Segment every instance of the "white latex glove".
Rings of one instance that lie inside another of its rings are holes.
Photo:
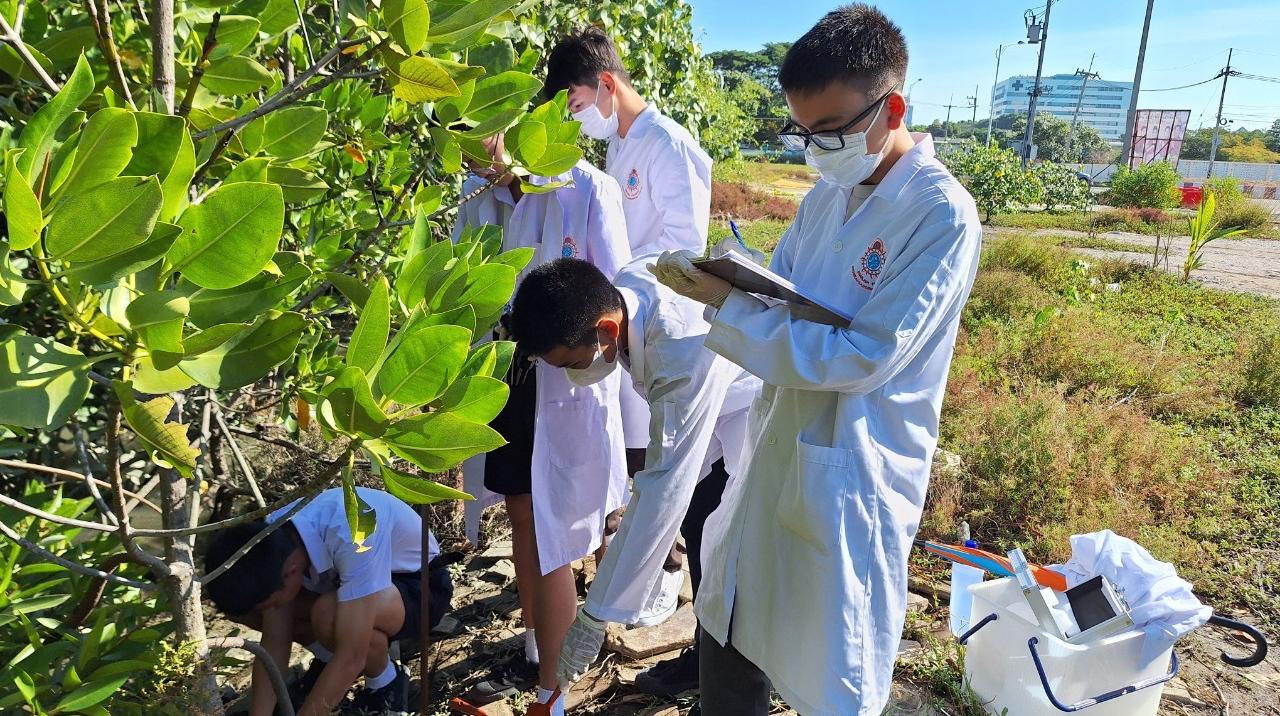
[[[729,236],[719,242],[710,249],[708,256],[711,258],[719,258],[729,253],[734,253],[748,258],[757,264],[763,266],[765,263],[765,255],[761,252],[757,250],[746,246],[741,243],[734,236]]]
[[[558,662],[557,678],[561,691],[568,691],[572,684],[583,677],[600,652],[605,636],[605,624],[586,613],[584,608],[579,608],[577,615],[564,639]]]
[[[732,285],[723,279],[712,275],[693,266],[691,259],[697,256],[689,251],[670,252],[665,250],[659,257],[656,264],[646,266],[660,282],[678,294],[717,308],[722,305],[732,290]]]

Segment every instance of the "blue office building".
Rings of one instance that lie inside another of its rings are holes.
[[[1126,116],[1132,92],[1132,83],[1091,79],[1086,84],[1078,120],[1097,130],[1104,140],[1117,145],[1122,141],[1126,123]],[[1037,103],[1037,113],[1048,113],[1070,122],[1080,95],[1082,78],[1073,74],[1059,74],[1041,78],[1041,94]],[[1027,112],[1030,92],[1034,84],[1034,77],[1020,75],[1007,78],[994,87],[992,97],[995,117]]]

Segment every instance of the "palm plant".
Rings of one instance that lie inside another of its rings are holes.
[[[1203,199],[1195,217],[1188,220],[1190,241],[1187,255],[1183,265],[1183,280],[1188,281],[1192,272],[1202,266],[1204,248],[1210,243],[1218,239],[1236,236],[1243,233],[1246,229],[1237,227],[1221,227],[1219,222],[1215,220],[1216,200],[1214,194],[1208,193]]]

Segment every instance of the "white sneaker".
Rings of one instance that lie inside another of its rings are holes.
[[[675,614],[679,604],[679,598],[684,579],[684,574],[683,570],[671,571],[664,570],[649,601],[642,612],[634,627],[646,627],[659,625]]]

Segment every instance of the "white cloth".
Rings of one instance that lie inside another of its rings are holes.
[[[290,519],[301,539],[311,564],[301,582],[309,591],[320,593],[337,590],[338,601],[353,601],[392,586],[391,576],[393,572],[412,573],[423,569],[421,550],[421,518],[410,506],[389,493],[357,486],[356,493],[375,513],[375,527],[364,543],[363,551],[353,542],[346,514],[342,488],[332,488],[322,492]],[[295,505],[294,501],[270,514],[265,520],[269,523],[275,523]],[[434,535],[429,533],[429,552],[427,562],[439,554],[439,546]]]
[[[843,220],[850,193],[821,181],[807,196],[773,256],[771,268],[803,290],[854,317],[849,327],[840,328],[791,317],[786,304],[772,306],[736,289],[716,315],[705,345],[765,380],[761,397],[751,408],[747,469],[732,483],[704,529],[703,578],[696,606],[701,625],[721,644],[729,640],[732,615],[732,646],[764,671],[789,705],[807,716],[879,715],[889,697],[893,664],[905,618],[908,557],[924,503],[946,379],[963,304],[972,285],[980,254],[981,228],[973,199],[936,159],[928,135],[913,135],[917,145],[902,156],[850,221]]]
[[[627,348],[621,359],[638,394],[652,406],[645,468],[634,476],[631,502],[586,598],[584,609],[596,619],[635,624],[662,572],[663,564],[677,535],[697,482],[709,472],[711,463],[723,457],[731,477],[739,473],[739,458],[745,446],[746,411],[761,386],[760,380],[702,346],[710,326],[703,317],[703,305],[680,296],[658,283],[646,267],[653,257],[642,257],[620,270],[614,282],[625,303],[628,317]]]
[[[1050,567],[1065,575],[1069,589],[1100,575],[1107,579],[1128,605],[1135,625],[1146,634],[1142,656],[1142,667],[1166,652],[1178,638],[1205,624],[1213,613],[1211,608],[1201,603],[1193,593],[1191,584],[1178,576],[1173,565],[1157,560],[1142,546],[1109,530],[1071,536],[1072,555],[1065,564]]]
[[[686,249],[701,254],[705,253],[709,220],[712,161],[687,130],[650,105],[636,117],[625,137],[617,136],[609,140],[606,157],[606,170],[619,184],[623,192],[627,229],[633,256],[672,250]]]
[[[688,249],[700,254],[706,250],[709,219],[712,161],[685,128],[661,113],[651,104],[637,116],[625,137],[616,136],[609,140],[606,157],[606,170],[619,184],[624,196],[623,206],[631,253],[635,257],[667,250]],[[649,411],[647,402],[625,384],[621,391],[621,404],[627,448],[643,448],[648,446]]]
[[[619,375],[586,388],[571,385],[560,369],[537,365],[537,411],[532,470],[532,495],[541,567],[545,574],[593,551],[602,541],[605,516],[625,503],[627,478],[621,418],[618,408]],[[532,183],[571,180],[570,184],[547,194],[525,194],[515,203],[508,188],[500,187],[464,205],[454,231],[455,239],[465,225],[503,219],[503,250],[532,246],[537,252],[517,280],[535,267],[566,256],[587,260],[611,278],[630,258],[620,191],[612,178],[584,161],[563,175],[548,178],[534,177]],[[501,498],[483,488],[484,455],[464,461],[464,488],[478,499],[466,504],[466,526],[469,539],[477,541],[481,511]],[[471,178],[462,191],[479,186],[480,178]]]

